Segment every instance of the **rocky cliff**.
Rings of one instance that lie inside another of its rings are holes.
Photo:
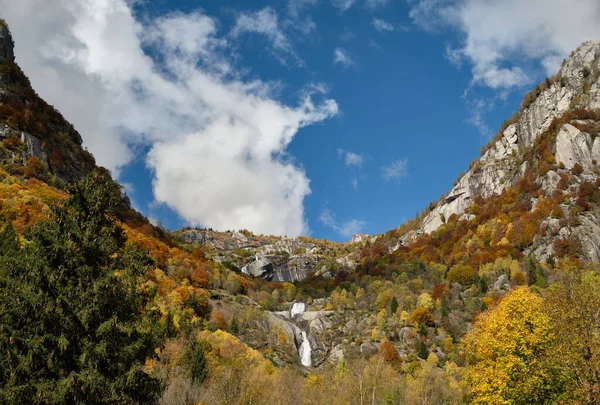
[[[32,88],[28,79],[15,62],[14,43],[6,23],[0,19],[0,141],[3,141],[3,146],[0,150],[0,162],[17,174],[28,164],[34,166],[41,172],[49,172],[49,177],[42,179],[59,184],[80,179],[96,167],[94,157],[82,147],[82,139],[78,132],[64,118],[59,112],[39,97]],[[40,160],[28,161],[33,157]]]
[[[583,110],[593,111],[600,108],[600,40],[586,42],[577,48],[563,64],[556,76],[547,79],[526,96],[519,112],[506,122],[496,137],[484,150],[481,157],[473,162],[467,172],[458,180],[450,191],[424,218],[419,226],[402,237],[402,241],[405,245],[420,235],[434,232],[455,215],[462,219],[471,220],[469,209],[477,197],[486,197],[501,193],[509,187],[515,186],[527,171],[540,164],[541,157],[527,154],[539,140],[540,135],[553,136],[548,130],[553,122],[568,113]],[[571,186],[575,186],[586,181],[594,181],[598,178],[597,163],[600,159],[600,142],[597,138],[597,123],[592,119],[577,120],[576,114],[567,122],[562,122],[552,146],[553,158],[560,168],[539,175],[535,182],[541,183],[548,197],[555,191],[562,174],[572,176]],[[600,239],[600,229],[597,225],[596,214],[587,213],[581,218],[582,226],[576,229],[562,230],[563,234],[577,234],[582,243],[587,246],[584,250],[586,259],[599,260],[600,256],[594,246]],[[532,250],[535,254],[543,258],[552,253],[547,243]],[[575,166],[583,168],[583,172],[572,173]]]
[[[317,274],[328,276],[332,266],[343,268],[351,268],[355,267],[358,246],[369,239],[363,235],[349,243],[339,243],[302,237],[295,238],[255,235],[247,231],[233,231],[221,232],[205,229],[185,229],[177,232],[178,237],[184,242],[196,245],[207,251],[213,259],[235,268],[243,273],[271,281],[286,282],[292,282],[305,279],[309,274]]]

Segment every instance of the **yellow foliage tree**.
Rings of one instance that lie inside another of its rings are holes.
[[[419,307],[427,308],[429,310],[433,309],[434,305],[434,302],[431,296],[431,295],[426,292],[423,292],[419,297],[417,305]]]
[[[377,329],[381,330],[385,330],[387,321],[387,311],[383,308],[377,315],[376,321],[377,323]]]
[[[409,316],[408,312],[403,310],[400,314],[400,321],[402,325],[406,325],[407,324],[409,320]]]
[[[468,367],[465,382],[470,385],[474,404],[545,404],[552,395],[554,376],[550,368],[546,367],[543,357],[544,351],[552,344],[551,320],[544,312],[542,299],[524,287],[520,287],[507,295],[495,308],[481,315],[475,323],[473,329],[463,340],[462,347],[467,360]]]

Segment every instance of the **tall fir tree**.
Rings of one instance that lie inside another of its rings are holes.
[[[18,238],[10,225],[5,227],[0,244],[0,292],[0,352],[2,357],[0,371],[0,403],[25,404],[151,404],[157,402],[162,390],[161,382],[142,371],[146,359],[155,356],[155,349],[163,343],[164,333],[158,322],[156,314],[146,309],[154,292],[144,286],[144,274],[152,263],[146,253],[125,247],[126,235],[116,223],[123,203],[119,187],[106,174],[94,173],[70,188],[70,198],[61,206],[54,208],[51,221],[38,224],[25,235],[26,242],[20,248]]]

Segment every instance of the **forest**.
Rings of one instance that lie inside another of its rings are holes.
[[[389,256],[375,246],[361,248],[361,262],[355,272],[338,271],[333,279],[316,277],[294,284],[254,279],[211,260],[200,248],[187,246],[150,225],[130,209],[118,185],[103,173],[95,172],[63,193],[36,179],[22,180],[3,172],[0,186],[2,229],[0,252],[0,320],[0,345],[5,356],[0,379],[2,403],[89,403],[236,404],[259,403],[302,404],[332,403],[391,404],[538,404],[555,403],[594,404],[600,396],[599,374],[600,280],[597,264],[584,264],[566,255],[551,265],[508,255],[473,266],[473,262],[445,265],[416,258],[421,244]],[[302,301],[334,312],[342,321],[372,317],[373,323],[344,329],[345,355],[309,371],[298,366],[295,349],[283,331],[261,330],[266,311]],[[502,274],[509,285],[497,288],[490,283]],[[375,342],[374,351],[359,350],[364,341]]]

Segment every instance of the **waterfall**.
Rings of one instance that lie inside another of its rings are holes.
[[[311,349],[312,351],[307,335],[305,331],[302,331],[302,336],[303,340],[299,350],[300,361],[303,366],[307,367],[311,367],[312,363],[311,354]]]
[[[305,310],[305,303],[294,303],[290,311],[290,315],[292,319],[296,314],[300,314],[304,312]]]
[[[298,351],[301,364],[306,367],[311,367],[312,363],[311,353],[312,349],[306,332],[302,330],[302,341]],[[295,302],[290,310],[290,317],[295,324],[294,319],[295,315],[304,313],[306,309],[306,304],[301,302]],[[301,321],[301,319],[297,319],[296,321]]]

